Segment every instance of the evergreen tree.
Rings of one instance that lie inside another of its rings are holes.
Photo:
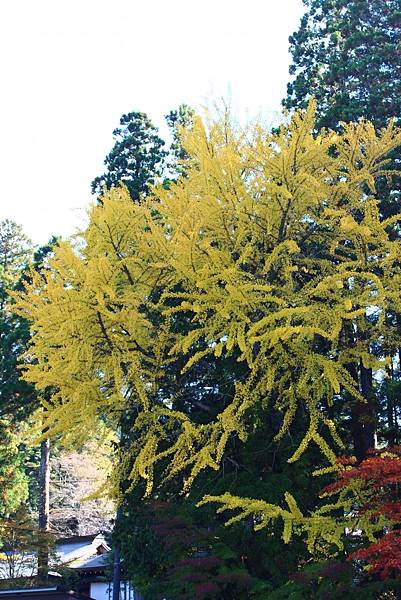
[[[300,29],[290,37],[290,49],[293,61],[289,70],[294,79],[289,83],[287,96],[283,103],[288,109],[306,107],[308,100],[313,96],[317,103],[317,127],[326,127],[337,129],[340,121],[355,121],[362,117],[369,119],[379,128],[384,127],[392,116],[398,118],[401,113],[401,57],[399,51],[399,42],[401,35],[401,6],[399,0],[303,0],[307,10],[301,20]]]
[[[165,117],[167,124],[170,129],[172,137],[172,143],[170,147],[169,156],[170,163],[169,166],[172,172],[173,177],[185,174],[186,162],[189,157],[181,142],[180,133],[183,128],[188,129],[192,127],[195,114],[195,112],[192,108],[185,104],[181,104],[177,110],[170,111]]]
[[[399,40],[401,36],[401,6],[399,0],[303,0],[307,9],[299,28],[289,39],[292,58],[290,73],[293,77],[289,83],[283,105],[290,109],[305,108],[310,98],[314,97],[317,103],[317,127],[327,127],[338,131],[342,122],[356,121],[361,118],[367,118],[379,129],[388,124],[390,118],[400,119],[401,110],[401,56],[399,50]],[[382,176],[376,183],[380,200],[380,209],[385,217],[398,214],[401,200],[401,177],[393,178],[391,187],[387,178]],[[400,151],[396,149],[387,168],[401,170]]]
[[[28,477],[24,467],[22,436],[23,425],[18,422],[26,414],[25,401],[28,406],[35,396],[34,387],[19,378],[19,371],[17,367],[17,357],[24,349],[29,336],[27,321],[11,312],[9,308],[10,292],[15,286],[23,270],[27,265],[32,255],[32,246],[17,224],[9,219],[0,222],[0,480],[1,500],[0,515],[3,519],[17,510],[21,503],[28,499]]]
[[[9,284],[15,283],[22,271],[27,265],[32,255],[32,245],[30,241],[23,232],[21,226],[8,218],[0,222],[0,264],[4,276]]]
[[[21,433],[15,425],[9,419],[1,418],[0,421],[0,521],[8,517],[18,509],[28,498],[28,478],[24,470],[23,457],[20,451],[21,437]]]
[[[160,178],[164,178],[164,186],[168,186],[170,181],[183,174],[185,170],[185,162],[188,156],[181,143],[179,130],[184,127],[190,127],[194,116],[194,111],[187,104],[181,104],[177,110],[170,111],[165,117],[172,136],[172,142],[168,151],[164,149],[165,143],[158,135],[158,130],[151,122],[145,113],[135,112],[122,115],[120,122],[121,127],[114,130],[115,145],[103,162],[107,167],[106,173],[92,181],[92,193],[101,194],[103,188],[109,189],[113,186],[126,185],[133,200],[137,201],[141,195],[147,196],[150,186],[155,184]]]
[[[11,301],[10,292],[17,286],[19,279],[31,260],[33,253],[32,245],[22,231],[21,227],[11,220],[5,220],[0,223],[0,415],[8,415],[14,419],[22,418],[24,413],[32,411],[32,402],[35,402],[35,392],[33,387],[19,377],[18,356],[23,352],[29,338],[29,328],[26,320],[12,313],[9,306]]]
[[[30,332],[28,322],[23,315],[19,316],[12,312],[12,293],[18,290],[23,290],[29,279],[27,268],[32,267],[37,273],[45,266],[46,258],[56,240],[54,240],[34,253],[32,246],[23,233],[21,227],[8,219],[0,223],[0,264],[2,276],[0,280],[1,308],[0,319],[0,414],[3,418],[1,436],[4,448],[0,451],[0,469],[3,475],[4,503],[5,517],[16,510],[21,502],[27,502],[28,509],[33,513],[39,512],[39,529],[48,530],[48,491],[49,469],[48,456],[49,440],[44,440],[41,445],[41,451],[28,447],[25,440],[28,423],[40,406],[39,398],[33,385],[20,377],[19,357],[26,350],[30,337]],[[44,576],[47,571],[48,555],[46,543],[40,545],[38,558],[39,568]],[[42,536],[45,542],[48,534]],[[5,502],[5,498],[10,499],[10,503]]]
[[[106,172],[93,180],[91,185],[93,194],[101,194],[104,188],[109,189],[122,183],[126,185],[133,200],[138,200],[141,194],[147,194],[150,186],[154,184],[163,172],[167,152],[163,150],[164,142],[159,136],[157,128],[153,125],[145,113],[139,112],[131,112],[120,117],[120,127],[113,131],[115,142],[114,146],[103,162],[107,168]]]

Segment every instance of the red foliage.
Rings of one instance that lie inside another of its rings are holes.
[[[387,519],[390,529],[376,542],[351,554],[348,559],[362,560],[368,564],[368,573],[377,575],[382,579],[392,577],[401,579],[401,446],[397,446],[384,450],[374,450],[370,452],[370,456],[358,465],[342,470],[337,480],[324,489],[322,493],[334,493],[341,490],[347,489],[352,481],[358,480],[362,485],[362,489],[367,492],[368,500],[365,505],[358,506],[358,513],[364,513],[369,512],[372,517],[382,515]],[[340,461],[344,465],[350,465],[349,459]]]
[[[380,578],[384,580],[389,577],[397,578],[401,578],[401,531],[397,530],[387,533],[377,542],[352,554],[350,558],[362,560],[369,564],[369,574],[378,574]]]
[[[372,456],[365,460],[355,467],[343,469],[337,481],[324,488],[323,493],[332,493],[348,487],[350,481],[354,479],[358,479],[366,482],[370,490],[382,491],[384,486],[391,486],[401,482],[401,447],[398,446],[385,451],[371,451]],[[339,463],[345,465],[350,463],[348,457],[346,462],[339,460]],[[385,495],[389,494],[386,490]]]

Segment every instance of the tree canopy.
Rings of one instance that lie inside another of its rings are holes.
[[[83,441],[99,418],[119,426],[124,418],[130,434],[118,470],[129,464],[126,491],[136,487],[145,495],[173,480],[187,491],[205,469],[218,470],[232,439],[241,444],[255,435],[276,414],[276,442],[288,434],[299,413],[305,428],[288,462],[297,462],[310,447],[321,452],[314,465],[318,474],[338,470],[337,456],[344,444],[331,414],[338,403],[364,406],[364,369],[382,370],[394,352],[395,334],[385,315],[400,308],[400,241],[392,232],[399,227],[399,216],[384,219],[379,212],[375,183],[386,171],[386,156],[401,143],[401,134],[392,123],[378,134],[369,122],[345,125],[341,135],[325,130],[316,136],[313,104],[304,112],[299,112],[274,135],[258,126],[246,132],[234,130],[227,120],[206,125],[197,116],[190,131],[183,132],[183,145],[190,159],[186,174],[166,189],[159,185],[142,203],[133,203],[127,188],[115,188],[104,194],[101,204],[92,208],[90,224],[77,244],[61,243],[44,274],[32,273],[32,283],[17,298],[17,311],[32,321],[32,339],[26,358],[26,379],[49,393],[47,425],[52,436],[60,432],[72,441]],[[206,499],[222,504],[222,508],[240,510],[239,518],[260,514],[251,520],[261,528],[282,517],[284,541],[290,540],[292,530],[306,530],[309,546],[340,543],[344,528],[323,511],[307,517],[287,489],[285,506],[226,494]],[[182,410],[182,400],[172,393],[171,378],[188,372],[195,381],[198,367],[207,358],[217,362],[228,358],[243,367],[234,371],[232,391],[217,409],[198,418],[191,410]],[[380,339],[380,353],[370,350]],[[372,536],[378,529],[366,526]]]
[[[292,61],[289,71],[292,76],[287,86],[287,94],[282,104],[289,109],[305,108],[311,96],[317,101],[317,128],[326,127],[341,130],[342,122],[357,121],[362,118],[368,119],[378,128],[385,127],[391,118],[399,119],[401,107],[401,59],[399,49],[399,40],[401,32],[401,8],[398,0],[303,0],[306,8],[298,30],[289,38]],[[401,179],[399,175],[390,182],[384,177],[377,181],[378,195],[380,199],[380,209],[384,216],[398,215],[401,195]],[[388,168],[400,170],[400,153],[398,148],[393,153]]]
[[[27,322],[11,312],[9,305],[11,292],[15,287],[20,276],[32,256],[32,246],[20,227],[13,221],[7,219],[0,222],[0,478],[1,500],[0,516],[4,518],[15,512],[28,497],[28,478],[25,471],[20,449],[22,443],[24,425],[19,423],[18,417],[26,413],[25,401],[28,405],[35,395],[34,387],[19,379],[19,371],[17,367],[18,356],[26,347],[29,331]]]
[[[290,73],[293,77],[288,86],[284,105],[288,108],[305,107],[309,98],[315,97],[318,108],[318,127],[338,128],[340,121],[355,121],[361,117],[369,118],[378,127],[384,127],[391,117],[399,117],[401,110],[401,60],[399,52],[399,41],[401,33],[401,8],[398,0],[303,0],[306,8],[298,30],[289,39],[292,58]]]
[[[144,112],[131,112],[120,117],[120,127],[113,131],[115,142],[114,146],[103,162],[107,168],[106,172],[92,181],[92,193],[101,194],[104,186],[107,190],[123,182],[129,191],[132,199],[137,200],[141,194],[146,193],[151,185],[155,183],[158,176],[162,174],[167,153],[163,148],[165,142],[159,137],[157,129]]]

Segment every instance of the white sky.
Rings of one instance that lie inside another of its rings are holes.
[[[0,219],[9,218],[16,220],[36,244],[45,243],[53,234],[67,236],[85,222],[85,208],[93,199],[90,193],[90,181],[103,172],[103,160],[113,145],[112,130],[118,126],[120,114],[136,110],[146,112],[165,136],[164,115],[184,102],[198,109],[223,97],[230,102],[236,115],[242,118],[260,113],[268,120],[273,121],[288,82],[288,36],[297,29],[303,9],[301,0],[203,0],[199,2],[179,0],[1,0],[0,5],[0,147]]]

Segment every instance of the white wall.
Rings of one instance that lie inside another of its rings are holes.
[[[102,582],[95,582],[91,583],[90,590],[90,597],[96,600],[112,600],[112,591],[113,587],[112,583]],[[127,583],[121,582],[120,600],[141,600],[142,596],[138,593],[135,593],[135,590]]]

